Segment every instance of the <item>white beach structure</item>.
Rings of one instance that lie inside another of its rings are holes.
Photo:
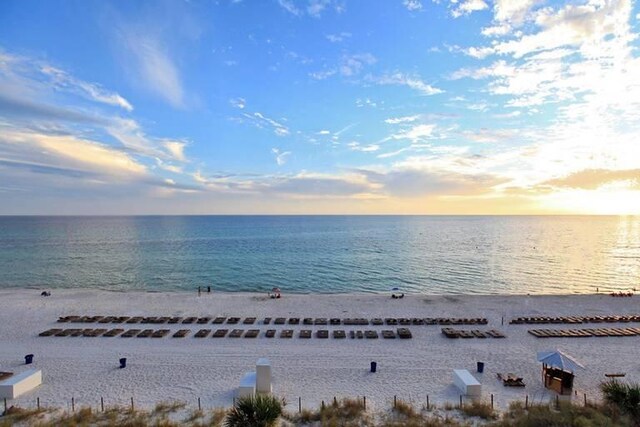
[[[476,398],[481,396],[481,385],[473,375],[467,370],[455,369],[453,372],[453,380],[455,385],[461,390],[463,394],[471,397]]]
[[[0,382],[0,398],[14,399],[38,386],[42,383],[42,374],[41,370],[31,369],[10,377]]]
[[[256,381],[255,385],[256,393],[263,394],[269,394],[272,392],[271,375],[271,368],[270,361],[266,358],[260,358],[256,365]]]
[[[269,394],[272,392],[271,375],[271,368],[270,361],[266,358],[260,358],[256,365],[256,371],[249,372],[244,375],[240,383],[238,390],[238,397],[252,396],[255,394]]]

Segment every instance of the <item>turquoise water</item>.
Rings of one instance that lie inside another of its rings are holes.
[[[628,290],[640,286],[640,217],[353,216],[159,216],[155,217],[0,217],[0,287],[95,288],[114,290],[192,291],[199,286],[210,286],[217,291],[265,291],[277,285],[285,292],[308,293],[385,292],[395,285],[407,291],[435,294],[456,293],[482,294],[563,293]]]

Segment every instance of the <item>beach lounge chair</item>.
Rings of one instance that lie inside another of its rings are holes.
[[[339,318],[331,318],[329,321],[330,325],[340,325],[341,323],[341,319]]]
[[[103,324],[115,322],[118,318],[114,316],[105,316],[107,317],[103,317],[99,320],[96,322]],[[127,319],[128,321],[128,318]]]
[[[300,322],[300,318],[294,317],[288,319],[288,324],[298,325]]]
[[[397,323],[404,326],[411,325],[411,319],[407,318],[399,318]]]
[[[141,331],[140,329],[129,329],[122,334],[121,337],[126,338],[134,337],[138,335]]]
[[[334,330],[333,333],[333,338],[339,339],[343,339],[346,338],[346,334],[344,330]]]
[[[391,326],[397,325],[398,323],[397,319],[393,318],[385,318],[385,324]]]
[[[271,323],[272,318],[270,317],[265,317],[263,320],[263,324],[267,325]]]
[[[356,332],[356,336],[359,340],[360,339],[364,338],[364,334],[362,330],[357,330]]]
[[[412,318],[411,321],[412,324],[415,325],[424,325],[424,319],[420,318]]]
[[[193,336],[196,338],[205,338],[211,333],[211,329],[201,329]]]
[[[227,319],[226,317],[218,316],[213,319],[212,324],[223,324],[226,320]]]
[[[256,319],[255,317],[248,317],[244,319],[243,324],[247,324],[247,325],[255,323]]]
[[[153,338],[162,338],[166,336],[170,333],[170,330],[168,329],[161,329],[153,332],[151,336]]]
[[[381,333],[383,338],[386,339],[395,339],[396,337],[396,335],[394,331],[390,330],[382,330]]]
[[[61,332],[63,330],[61,329],[57,329],[53,328],[55,329],[51,329],[41,332],[39,335],[39,336],[46,337],[54,335]]]
[[[195,317],[186,317],[183,321],[182,319],[182,324],[192,324],[198,319]]]
[[[304,318],[303,321],[303,325],[313,325],[313,318]]]
[[[376,339],[379,337],[377,331],[373,330],[366,330],[364,333],[365,338],[370,339]]]
[[[229,337],[232,338],[239,338],[243,336],[244,332],[244,330],[242,329],[234,329],[229,333]]]
[[[412,337],[412,335],[409,329],[407,328],[398,328],[397,331],[397,335],[402,339],[411,339]]]
[[[329,331],[327,330],[321,329],[323,330],[318,330],[316,333],[316,337],[322,339],[327,339],[329,336]]]
[[[146,338],[151,337],[154,332],[154,330],[152,329],[146,329],[137,335],[138,338]]]
[[[156,322],[158,318],[153,316],[149,316],[151,317],[144,317],[141,322],[143,324],[155,323]]]
[[[227,324],[238,324],[240,320],[240,318],[238,317],[229,317],[227,320]]]
[[[424,318],[424,321],[425,325],[436,325],[438,324],[438,320],[434,318]]]
[[[292,338],[293,336],[293,332],[295,332],[291,329],[285,329],[280,332],[280,338]]]
[[[456,330],[452,328],[447,328],[442,328],[441,330],[442,334],[446,336],[448,338],[459,338],[460,336],[459,331]]]
[[[282,317],[279,317],[274,320],[274,324],[278,325],[282,325],[286,323],[286,318]]]
[[[314,325],[327,325],[328,323],[328,322],[327,318],[316,318],[314,321]]]
[[[176,316],[175,317],[171,317],[168,321],[169,324],[176,324],[180,322],[183,318],[184,317]]]
[[[493,329],[486,332],[486,333],[494,338],[506,338],[506,335],[505,335],[501,332],[495,329]]]
[[[245,333],[244,338],[254,338],[258,337],[260,330],[258,329],[250,329]]]
[[[487,338],[487,334],[486,336],[485,333],[479,330],[472,330],[471,332],[475,337],[480,338]]]
[[[114,328],[116,329],[112,329],[106,332],[101,336],[105,337],[114,337],[119,335],[124,332],[124,329],[118,328]]]
[[[376,326],[380,326],[384,324],[384,323],[383,319],[379,318],[374,318],[371,320],[371,324]]]
[[[299,331],[299,338],[307,339],[311,338],[312,334],[312,332],[313,331],[306,329]]]
[[[211,317],[201,317],[197,319],[197,324],[207,324],[211,321]]]
[[[185,338],[190,332],[190,330],[188,329],[181,329],[177,331],[171,336],[174,338]]]
[[[229,330],[227,329],[218,329],[213,333],[212,338],[223,338],[228,334]]]
[[[276,333],[276,330],[274,329],[268,329],[265,333],[265,337],[270,338],[274,338]]]
[[[164,317],[159,317],[156,322],[158,324],[164,324],[168,322],[171,318],[172,317],[162,316]]]
[[[354,330],[350,330],[349,332],[349,336],[351,339],[355,339],[355,332]]]
[[[94,331],[91,329],[76,329],[69,335],[73,337],[77,337],[84,336],[84,334],[89,332],[90,331]]]
[[[128,324],[135,324],[140,323],[143,319],[143,317],[139,316],[135,316],[137,317],[132,317],[128,320],[125,322]]]

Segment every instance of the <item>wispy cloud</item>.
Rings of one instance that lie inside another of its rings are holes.
[[[339,43],[351,37],[353,35],[349,32],[339,32],[341,33],[332,34],[328,34],[324,37],[328,40],[333,43]]]
[[[443,90],[433,86],[421,80],[418,76],[405,74],[400,72],[395,72],[395,73],[383,75],[378,77],[373,76],[369,76],[369,80],[380,85],[387,85],[406,86],[424,95],[436,95],[444,92]]]
[[[40,191],[38,175],[46,174],[56,178],[42,188],[52,188],[59,185],[84,191],[89,188],[111,191],[115,186],[150,187],[164,188],[169,185],[165,178],[159,175],[160,170],[182,175],[183,167],[188,161],[184,151],[186,141],[148,136],[133,118],[116,115],[108,107],[117,107],[126,114],[132,111],[131,104],[122,97],[95,83],[89,83],[77,78],[61,68],[36,60],[15,57],[11,62],[4,60],[0,67],[0,87],[11,81],[12,91],[0,91],[0,156],[7,169],[0,171],[0,178],[24,183],[32,191]],[[177,191],[186,190],[185,183],[173,182],[170,187]],[[3,60],[11,55],[2,53]]]
[[[487,9],[489,7],[484,0],[465,0],[453,3],[457,6],[450,12],[455,19],[461,16],[467,15],[473,12]]]
[[[240,109],[244,109],[246,106],[246,101],[244,98],[238,97],[239,98],[234,98],[229,100],[230,105],[236,108]]]
[[[140,34],[132,30],[123,30],[121,37],[122,45],[130,55],[131,61],[126,61],[126,63],[133,65],[137,83],[175,107],[184,108],[186,104],[185,92],[178,67],[163,42],[158,38],[150,34]]]
[[[411,11],[418,11],[423,9],[423,6],[420,0],[403,0],[403,3],[404,7]]]
[[[287,162],[288,158],[292,153],[289,151],[282,151],[278,148],[272,148],[272,150],[271,150],[275,157],[277,165],[280,166],[284,165]]]
[[[344,77],[354,77],[358,75],[363,71],[365,67],[375,64],[377,60],[375,56],[369,53],[358,53],[354,54],[343,54],[340,58],[337,65],[308,74],[316,80],[323,80],[336,75],[340,75]]]
[[[250,123],[259,128],[266,128],[271,130],[278,136],[284,137],[289,135],[290,131],[288,127],[282,123],[271,118],[266,116],[260,112],[256,112],[250,113],[246,112],[241,114],[241,121],[244,121]]]
[[[306,3],[302,1],[284,0],[278,0],[278,4],[286,11],[291,14],[297,16],[304,16],[305,14],[314,18],[320,18],[325,11],[329,9],[335,10],[335,12],[340,13],[345,10],[342,1],[332,0],[307,0]]]
[[[64,71],[49,65],[42,65],[40,69],[43,74],[51,77],[53,86],[61,90],[72,91],[88,98],[94,101],[122,108],[128,111],[132,111],[133,107],[125,98],[118,94],[106,90],[99,85],[87,82],[74,78]]]
[[[408,116],[389,118],[384,120],[385,123],[390,124],[396,124],[413,122],[419,119],[420,115],[410,115],[412,116]]]
[[[593,190],[614,182],[625,182],[627,187],[640,190],[640,169],[617,170],[597,169],[585,169],[566,176],[549,180],[541,184],[558,187],[565,187],[569,188]]]

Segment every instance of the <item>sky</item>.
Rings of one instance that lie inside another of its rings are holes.
[[[322,0],[114,1],[4,0],[0,2],[0,215],[166,214],[640,214],[640,7],[631,0],[595,0],[559,2],[536,0]]]

